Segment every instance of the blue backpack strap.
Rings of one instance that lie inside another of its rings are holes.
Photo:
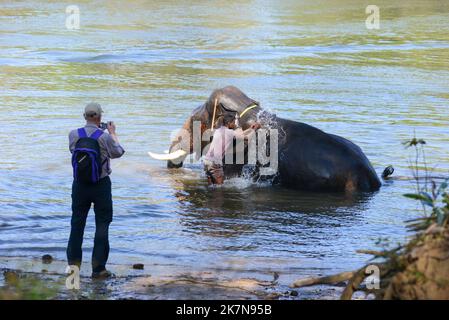
[[[79,138],[86,138],[87,136],[87,134],[84,128],[80,128],[76,131],[78,131],[78,134]]]
[[[98,139],[103,133],[103,131],[99,129],[98,129],[90,135],[90,138],[97,140],[98,140]]]

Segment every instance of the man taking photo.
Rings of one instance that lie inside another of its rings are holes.
[[[109,226],[112,221],[113,211],[110,174],[111,174],[110,159],[121,157],[125,152],[119,142],[116,132],[116,126],[112,121],[105,124],[101,122],[103,111],[99,103],[88,103],[85,108],[84,116],[86,123],[85,127],[70,131],[69,137],[69,148],[72,155],[72,162],[74,179],[72,187],[72,207],[71,230],[67,250],[68,264],[80,267],[82,260],[82,245],[85,226],[88,213],[93,202],[94,205],[96,229],[92,257],[92,278],[106,279],[112,275],[106,268],[109,252],[109,241],[108,236]],[[109,132],[103,132],[104,128]]]

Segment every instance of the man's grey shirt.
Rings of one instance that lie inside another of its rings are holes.
[[[121,145],[115,141],[109,133],[103,131],[103,134],[99,137],[98,142],[100,147],[102,168],[102,173],[100,178],[103,178],[111,174],[112,171],[110,167],[110,159],[118,158],[122,156],[125,152]],[[79,139],[78,131],[76,130],[71,131],[69,135],[69,147],[71,154],[74,151],[76,143]],[[88,137],[94,132],[99,129],[95,124],[86,124],[85,129]]]

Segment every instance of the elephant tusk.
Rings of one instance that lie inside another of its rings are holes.
[[[148,153],[149,156],[157,160],[161,160],[166,161],[170,160],[171,161],[185,157],[187,154],[188,153],[184,150],[179,149],[179,150],[176,151],[171,153],[165,154],[160,154],[149,152]]]

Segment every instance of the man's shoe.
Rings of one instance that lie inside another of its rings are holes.
[[[107,270],[103,270],[99,272],[92,272],[92,278],[94,279],[98,279],[103,280],[101,279],[106,279],[114,277],[114,274]]]

